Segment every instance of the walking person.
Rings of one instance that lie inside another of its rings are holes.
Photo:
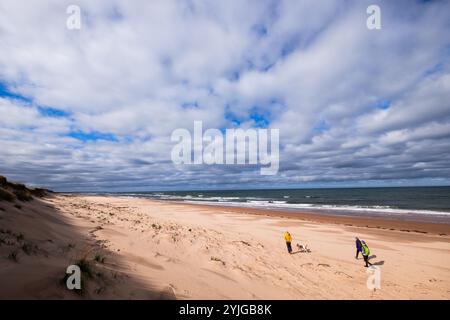
[[[369,261],[370,250],[366,243],[363,241],[361,241],[362,247],[362,253],[365,263],[365,267],[369,267],[369,265],[372,266],[372,265]]]
[[[356,254],[355,259],[358,259],[360,251],[362,254],[362,245],[361,241],[357,236],[356,238],[355,242],[356,248]]]
[[[287,230],[284,234],[284,238],[286,242],[287,249],[290,255],[292,252],[292,247],[291,245],[292,241],[292,237],[291,235]]]

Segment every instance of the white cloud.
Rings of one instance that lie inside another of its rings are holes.
[[[442,161],[448,159],[450,112],[448,52],[449,4],[445,2],[419,3],[382,1],[382,30],[369,32],[365,24],[367,1],[342,2],[324,1],[319,8],[315,1],[139,1],[81,1],[82,29],[78,31],[66,29],[68,1],[42,1],[30,3],[6,0],[0,4],[0,84],[10,92],[31,99],[27,103],[4,94],[0,99],[0,171],[15,178],[63,189],[105,188],[114,181],[116,188],[204,185],[232,185],[236,183],[252,185],[273,185],[315,181],[363,181],[381,179],[450,178],[448,167],[442,167]],[[203,120],[206,127],[221,128],[233,125],[232,120],[240,120],[243,128],[255,123],[250,116],[253,111],[264,114],[272,127],[280,129],[282,149],[280,175],[273,177],[260,177],[254,169],[239,167],[186,167],[179,171],[170,161],[170,134],[176,127],[192,128],[193,120]],[[79,131],[87,133],[98,132],[114,135],[118,141],[102,140],[83,142],[66,134]],[[56,117],[42,113],[38,107],[49,107],[67,111],[68,115]],[[391,105],[385,109],[377,107],[380,101],[388,101]]]

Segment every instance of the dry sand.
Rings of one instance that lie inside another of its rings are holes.
[[[40,200],[23,203],[20,209],[7,202],[0,202],[0,298],[62,299],[66,298],[179,299],[450,299],[450,225],[318,216],[305,213],[296,214],[250,209],[193,205],[153,201],[147,199],[70,195],[57,195]],[[372,250],[371,262],[379,267],[381,278],[381,289],[369,290],[366,283],[369,276],[362,259],[355,260],[354,235],[365,240]],[[81,295],[68,290],[64,286],[65,268],[81,260],[87,261],[91,275],[84,278],[85,291]],[[294,239],[293,244],[307,244],[312,252],[288,255],[283,238],[284,230],[289,230]]]

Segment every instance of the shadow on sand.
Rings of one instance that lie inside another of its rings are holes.
[[[66,214],[62,214],[53,203],[56,196],[50,195],[45,197],[45,202],[38,198],[25,202],[12,202],[0,201],[0,235],[2,239],[10,238],[8,245],[0,246],[0,265],[8,267],[0,269],[0,299],[155,299],[159,300],[176,299],[174,292],[171,288],[159,289],[133,276],[127,263],[119,254],[108,249],[102,241],[96,239],[92,231],[101,227],[100,222],[82,224],[79,228]],[[82,263],[82,291],[76,291],[67,289],[65,280],[68,276],[66,270],[69,265]],[[14,260],[5,258],[14,251]],[[23,248],[25,244],[29,248],[27,253]]]

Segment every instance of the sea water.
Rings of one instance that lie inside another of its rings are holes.
[[[273,209],[291,211],[298,211],[345,215],[379,216],[389,218],[400,218],[418,220],[430,220],[438,222],[450,223],[450,187],[388,187],[384,188],[337,188],[303,189],[226,190],[188,191],[154,192],[120,193],[125,196],[144,197],[161,200],[181,201],[191,203]]]

